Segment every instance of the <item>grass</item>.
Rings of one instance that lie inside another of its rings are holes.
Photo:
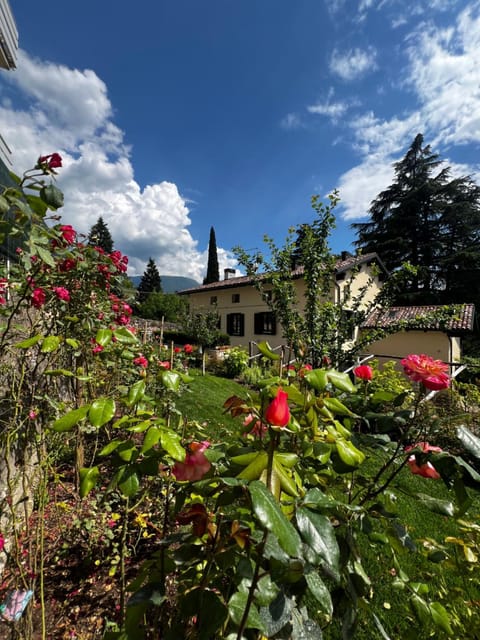
[[[188,390],[176,401],[176,406],[186,419],[194,419],[202,425],[206,436],[216,441],[226,438],[241,430],[241,418],[233,419],[230,415],[223,413],[224,402],[231,396],[236,395],[245,398],[247,394],[246,388],[233,380],[207,374],[203,376],[194,369],[189,372],[193,379],[188,386]]]
[[[454,497],[441,481],[430,480],[415,476],[406,468],[398,476],[394,485],[396,521],[404,525],[418,548],[415,552],[398,546],[394,557],[390,545],[373,544],[367,535],[362,535],[359,540],[364,565],[372,584],[366,612],[361,612],[359,626],[355,638],[361,640],[373,640],[385,637],[373,626],[371,612],[375,612],[392,640],[416,638],[421,631],[406,603],[407,592],[395,587],[395,579],[398,572],[397,560],[411,582],[424,583],[430,589],[425,598],[438,601],[447,606],[454,600],[463,608],[466,602],[472,603],[473,616],[478,618],[480,627],[480,586],[473,573],[459,572],[454,561],[438,563],[429,560],[425,548],[430,538],[442,542],[449,536],[459,536],[458,526],[453,519],[431,512],[409,496],[413,493],[423,493],[442,500],[454,501]],[[194,371],[188,394],[184,394],[176,405],[187,418],[193,418],[203,425],[206,435],[214,441],[235,437],[241,431],[241,421],[223,413],[223,404],[228,397],[235,395],[246,397],[247,390],[235,381],[210,375],[202,376]],[[480,521],[480,496],[472,491],[472,505],[465,518],[476,522]],[[342,637],[340,628],[333,624],[324,636],[332,640]],[[364,464],[362,470],[377,468],[381,461],[370,456]],[[373,526],[378,529],[380,521],[372,518]],[[447,637],[441,634],[430,637],[438,638]],[[464,638],[480,638],[464,634]]]

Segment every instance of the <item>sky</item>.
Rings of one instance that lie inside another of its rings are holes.
[[[325,196],[337,187],[341,201],[336,210],[337,224],[330,243],[333,251],[350,250],[355,237],[350,223],[367,220],[369,204],[394,179],[392,164],[402,158],[418,132],[451,167],[455,175],[469,175],[480,182],[480,3],[466,0],[167,0],[83,0],[79,2],[42,3],[9,0],[20,33],[17,70],[0,72],[0,132],[12,150],[13,169],[19,174],[33,166],[39,156],[59,151],[64,161],[56,182],[66,195],[62,222],[85,234],[102,215],[117,248],[129,256],[129,275],[142,275],[149,257],[153,257],[161,274],[187,276],[201,282],[206,272],[210,226],[215,229],[220,269],[237,266],[232,247],[263,251],[265,233],[282,245],[289,227],[312,221],[311,195]]]

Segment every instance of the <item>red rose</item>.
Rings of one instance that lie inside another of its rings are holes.
[[[62,160],[61,156],[57,153],[53,153],[53,154],[42,156],[38,159],[38,163],[39,167],[45,169],[49,169],[49,170],[62,167]]]
[[[274,426],[285,427],[288,423],[290,419],[290,412],[287,400],[288,394],[281,388],[279,388],[276,397],[271,402],[267,408],[265,414],[265,418],[268,423]]]
[[[61,225],[60,227],[60,231],[64,241],[68,244],[72,244],[75,242],[77,233],[76,232],[71,225]]]
[[[193,348],[191,344],[185,344],[184,347],[184,352],[187,354],[189,354],[193,352]]]
[[[31,301],[32,305],[36,308],[38,308],[42,307],[45,303],[46,299],[46,295],[43,289],[39,288],[37,288],[32,292]]]
[[[356,377],[362,380],[369,381],[373,378],[373,370],[370,366],[366,365],[360,365],[353,369],[353,372]]]

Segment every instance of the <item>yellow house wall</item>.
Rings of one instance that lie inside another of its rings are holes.
[[[366,350],[376,356],[386,356],[384,357],[378,357],[380,364],[387,361],[393,357],[402,358],[410,354],[425,354],[433,358],[448,362],[459,361],[461,356],[460,345],[460,338],[451,338],[445,333],[438,331],[411,331],[402,331],[388,336],[381,340],[372,343]]]
[[[223,333],[227,333],[227,315],[231,313],[244,313],[244,336],[230,336],[230,345],[248,347],[250,341],[260,342],[266,339],[273,348],[285,344],[281,326],[277,321],[276,335],[260,334],[254,334],[254,317],[255,313],[271,310],[253,285],[246,286],[229,286],[228,288],[197,292],[189,294],[189,300],[192,310],[202,311],[215,309],[220,317],[220,329]],[[377,278],[369,283],[371,277],[369,265],[364,264],[355,274],[351,284],[351,298],[355,297],[364,286],[369,285],[361,306],[368,304],[379,292],[381,285]],[[347,272],[344,280],[338,281],[331,289],[331,300],[337,303],[343,299],[343,292],[351,277],[351,273]],[[303,312],[305,305],[305,283],[302,277],[294,281],[298,300],[298,308]],[[232,302],[234,295],[240,295],[240,301],[236,303]],[[212,304],[212,298],[216,298],[216,303]],[[347,302],[346,308],[350,307]]]

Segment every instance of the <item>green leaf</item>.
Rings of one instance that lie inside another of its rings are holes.
[[[314,511],[301,507],[296,511],[296,517],[298,529],[303,539],[316,556],[316,564],[326,563],[335,579],[339,579],[339,565],[340,551],[333,527],[329,519],[325,516]]]
[[[333,386],[341,391],[352,393],[356,392],[356,387],[352,382],[349,375],[346,373],[339,372],[335,370],[327,370],[327,376],[329,381]]]
[[[63,339],[59,336],[47,336],[43,341],[41,347],[41,353],[49,353],[53,352],[58,349]]]
[[[37,245],[35,249],[36,254],[40,257],[43,262],[53,268],[55,268],[56,265],[54,260],[50,252],[46,249],[42,247]]]
[[[40,190],[40,196],[43,201],[47,204],[49,208],[55,210],[63,206],[64,202],[64,197],[62,193],[55,185],[51,184],[44,187]]]
[[[131,440],[127,440],[120,443],[116,450],[119,457],[125,462],[129,462],[136,459],[138,456],[138,452],[134,442]]]
[[[229,599],[228,608],[230,617],[236,626],[240,624],[247,606],[248,594],[247,592],[237,592]],[[250,607],[247,620],[246,628],[252,628],[257,629],[263,632],[266,631],[262,620],[256,607],[252,604]]]
[[[67,432],[73,429],[80,421],[86,417],[90,408],[90,405],[85,405],[79,408],[74,409],[55,421],[52,426],[52,430],[59,432]]]
[[[476,458],[480,459],[480,439],[472,433],[469,429],[464,426],[457,427],[457,436],[467,451]]]
[[[98,428],[106,424],[114,417],[116,408],[114,400],[111,398],[99,398],[93,402],[89,410],[88,417],[90,422],[94,427]]]
[[[343,463],[350,467],[355,468],[359,466],[365,459],[365,455],[359,450],[354,446],[352,442],[344,440],[343,438],[338,438],[335,442],[338,454]]]
[[[186,453],[184,448],[181,444],[181,439],[180,435],[170,430],[162,429],[161,431],[160,440],[162,448],[175,460],[181,462],[185,460]]]
[[[228,617],[229,612],[225,603],[219,594],[209,589],[195,588],[180,596],[180,609],[183,619],[187,619],[196,616],[197,620],[195,627],[195,637],[199,640],[209,640],[215,637],[219,637],[219,632],[223,627]]]
[[[327,616],[331,617],[333,612],[333,604],[331,598],[330,592],[318,573],[310,572],[305,575],[308,588],[311,594],[317,601],[320,605],[321,608]]]
[[[41,339],[42,341],[43,336],[39,334],[36,335],[23,341],[22,341],[14,345],[16,348],[27,349],[33,346],[39,342]]]
[[[180,388],[181,379],[179,374],[173,371],[164,371],[161,378],[163,384],[165,388],[171,391],[177,392]]]
[[[272,494],[261,481],[255,480],[250,483],[249,488],[255,515],[265,528],[276,536],[282,549],[292,557],[301,557],[301,540],[296,530],[284,514]]]
[[[257,480],[265,469],[268,463],[268,454],[264,451],[259,451],[255,456],[253,460],[239,473],[237,477],[248,480]]]
[[[66,338],[65,342],[74,349],[78,349],[80,346],[80,344],[78,340],[71,338]]]
[[[444,515],[452,517],[455,515],[455,508],[453,503],[449,501],[435,498],[427,494],[421,493],[416,493],[415,495],[422,504],[427,507],[430,511]]]
[[[95,339],[96,343],[102,346],[103,347],[107,346],[111,341],[113,336],[113,331],[110,329],[101,329],[97,331]]]
[[[125,440],[118,439],[114,439],[111,441],[106,445],[102,449],[99,453],[98,455],[100,456],[104,456],[108,455],[117,449],[124,441]]]
[[[341,402],[337,398],[331,397],[324,397],[323,400],[324,405],[331,411],[335,414],[345,416],[356,417],[356,415]]]
[[[453,635],[453,631],[450,624],[450,617],[443,605],[438,602],[431,602],[429,606],[432,618],[436,626],[443,630],[447,635]]]
[[[156,445],[160,439],[161,434],[161,430],[155,426],[151,426],[146,433],[143,442],[141,450],[142,454],[152,449],[152,447]],[[185,453],[182,459],[183,461],[185,458]]]
[[[100,472],[97,466],[89,468],[84,468],[80,469],[79,473],[80,479],[80,495],[82,498],[86,496],[96,484],[100,476]]]
[[[323,369],[315,369],[305,373],[304,378],[308,383],[311,387],[317,391],[324,391],[328,383],[328,379],[327,372]]]
[[[139,403],[143,398],[145,394],[145,380],[139,380],[131,386],[129,390],[127,403],[129,407]]]
[[[47,210],[47,207],[44,201],[38,196],[31,194],[25,196],[28,203],[31,209],[41,217],[45,217],[44,216]]]
[[[118,329],[114,330],[113,334],[118,342],[122,344],[134,344],[138,343],[138,338],[130,330],[125,327],[121,327]]]
[[[124,467],[119,477],[118,486],[120,490],[125,497],[134,497],[138,491],[140,487],[140,479],[136,467]]]
[[[261,354],[268,359],[273,360],[277,360],[281,359],[279,354],[274,352],[267,341],[263,341],[259,343],[258,342],[257,347]]]

